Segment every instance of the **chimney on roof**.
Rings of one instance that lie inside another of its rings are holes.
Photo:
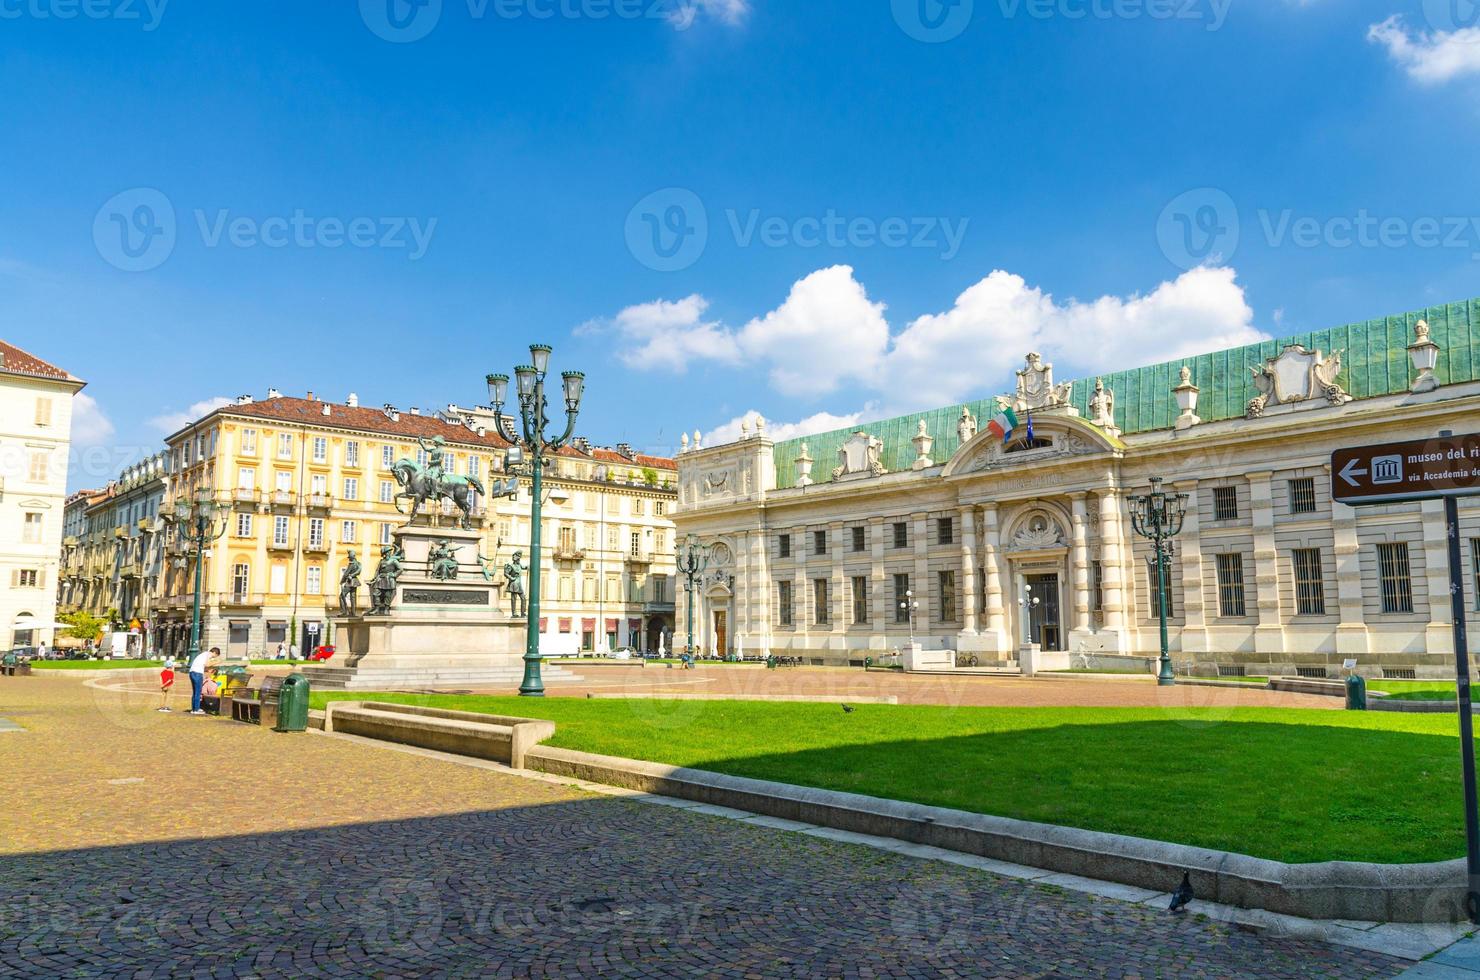
[[[275,388],[269,388],[267,396],[269,400],[274,399],[282,398],[281,392]]]
[[[332,406],[328,403],[324,403],[322,410],[322,415],[325,417],[332,417]]]
[[[573,441],[577,449],[588,455],[590,454],[591,446],[589,438],[583,437],[576,437]]]
[[[316,401],[315,393],[311,390],[306,393],[306,400],[311,402]]]
[[[239,406],[249,405],[253,403],[253,398],[249,395],[244,394],[237,397],[236,404]]]
[[[359,408],[359,402],[358,395],[352,391],[348,396],[346,402],[347,407],[352,408]]]
[[[636,461],[636,454],[631,445],[625,442],[623,443],[618,443],[615,451],[627,459]]]
[[[409,409],[411,416],[420,416],[421,413],[419,407],[413,406]]]

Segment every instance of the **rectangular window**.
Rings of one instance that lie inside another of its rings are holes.
[[[903,522],[897,522],[892,524],[893,542],[894,548],[899,549],[908,547],[908,525]]]
[[[358,500],[358,492],[359,482],[358,478],[349,477],[344,479],[343,485],[344,493],[344,499],[351,501]]]
[[[778,537],[779,557],[788,559],[791,555],[791,538],[790,534],[783,534]]]
[[[351,467],[358,467],[360,464],[360,443],[357,441],[350,441],[345,444],[345,465]]]
[[[814,605],[815,609],[815,625],[829,625],[830,621],[829,600],[829,580],[825,578],[818,578],[813,580]]]
[[[661,517],[665,516],[666,510],[666,501],[656,501],[654,504],[654,517]]]
[[[16,586],[24,588],[38,588],[40,585],[40,574],[39,570],[33,569],[21,569],[16,571],[15,576]]]
[[[1154,557],[1147,561],[1148,575],[1148,590],[1150,605],[1150,617],[1155,620],[1160,618],[1160,591],[1158,587],[1158,575],[1157,564]],[[1175,607],[1173,589],[1173,583],[1175,579],[1175,567],[1173,562],[1169,560],[1166,564],[1165,571],[1167,607],[1166,615],[1169,620],[1175,616]]]
[[[358,522],[351,520],[342,521],[342,526],[341,543],[354,543],[358,541]]]
[[[322,591],[322,569],[317,566],[311,566],[307,568],[306,579],[306,593],[310,595],[319,595]]]
[[[310,489],[312,494],[322,496],[327,494],[327,477],[322,474],[311,476]]]
[[[1413,613],[1411,573],[1407,542],[1378,544],[1379,573],[1381,585],[1382,609],[1383,613]]]
[[[1213,487],[1214,511],[1214,519],[1219,521],[1234,520],[1238,518],[1237,491],[1235,487]]]
[[[248,456],[255,456],[257,453],[257,430],[253,429],[243,429],[241,433],[241,455]]]
[[[247,538],[252,536],[253,524],[253,515],[249,513],[238,513],[237,518],[236,537]]]
[[[467,471],[468,475],[475,478],[481,476],[481,461],[479,457],[470,454],[468,461]]]
[[[1315,513],[1317,509],[1314,477],[1291,479],[1288,485],[1290,514],[1302,514]]]
[[[938,543],[942,545],[949,545],[953,543],[954,537],[954,528],[953,519],[949,517],[937,518]]]
[[[270,569],[270,581],[269,590],[272,595],[282,595],[286,593],[286,579],[287,567],[282,564],[273,564]]]
[[[956,576],[954,570],[945,570],[937,572],[940,607],[940,621],[946,623],[952,623],[957,620],[956,605]]]
[[[1216,566],[1219,595],[1219,612],[1222,617],[1242,617],[1246,615],[1242,554],[1236,553],[1216,554]]]
[[[635,531],[630,533],[630,556],[637,557],[641,556],[641,533]]]
[[[35,404],[35,413],[34,417],[35,425],[39,427],[49,427],[52,423],[52,403],[51,399],[43,397],[37,397]]]
[[[778,588],[778,621],[781,626],[789,627],[794,625],[794,608],[792,583],[788,581],[777,582]]]
[[[28,544],[38,544],[42,542],[43,515],[39,513],[25,513],[23,520],[22,542]]]
[[[232,594],[236,597],[244,597],[250,592],[250,566],[243,563],[233,565],[232,584]]]
[[[1292,559],[1296,597],[1296,615],[1325,615],[1322,556],[1320,549],[1295,549],[1292,554]]]
[[[275,487],[277,491],[284,492],[291,492],[293,488],[293,474],[289,471],[276,471],[275,476]]]
[[[312,444],[312,461],[319,463],[327,462],[327,456],[328,442],[326,437],[314,437]]]
[[[827,554],[827,531],[823,530],[813,531],[814,554],[820,556]]]
[[[238,473],[238,488],[245,491],[251,491],[255,490],[255,468],[241,467]]]
[[[380,526],[380,545],[391,545],[393,542],[393,525],[382,523]]]
[[[316,548],[322,548],[325,543],[325,522],[323,518],[311,518],[309,530],[309,546]]]
[[[869,579],[865,576],[856,576],[851,578],[852,594],[852,625],[865,625],[869,623]]]
[[[379,499],[382,504],[392,504],[394,497],[394,484],[390,481],[380,481],[379,490]]]
[[[276,516],[274,520],[273,543],[276,547],[288,547],[290,539],[290,518],[286,516]]]
[[[293,448],[292,435],[288,433],[283,433],[278,435],[277,452],[277,456],[282,459],[291,459],[293,456]]]
[[[895,622],[901,624],[908,624],[910,620],[909,602],[913,599],[910,595],[910,578],[908,574],[893,574],[893,586],[895,605]]]
[[[394,464],[394,447],[389,445],[383,445],[381,448],[381,465],[382,469],[390,469]]]
[[[852,551],[857,552],[861,552],[865,550],[866,546],[866,529],[860,526],[851,528]]]
[[[37,452],[30,455],[29,464],[29,481],[36,483],[46,483],[48,478],[48,462],[46,454]]]
[[[1091,563],[1092,585],[1092,608],[1096,611],[1102,611],[1104,603],[1103,596],[1103,562],[1096,560]]]

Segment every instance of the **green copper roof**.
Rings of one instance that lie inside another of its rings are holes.
[[[1248,401],[1256,394],[1249,369],[1278,354],[1286,345],[1299,344],[1326,352],[1344,350],[1340,383],[1356,400],[1407,391],[1415,374],[1406,348],[1414,339],[1413,326],[1420,318],[1429,322],[1432,338],[1441,348],[1435,375],[1442,384],[1480,380],[1480,298],[1286,337],[1280,339],[1099,376],[1115,396],[1115,418],[1124,435],[1171,428],[1177,411],[1172,391],[1183,363],[1191,368],[1193,381],[1201,390],[1197,413],[1207,422],[1244,416]],[[917,455],[912,442],[922,418],[935,441],[931,458],[942,464],[960,447],[956,429],[962,404],[776,443],[774,451],[778,488],[795,486],[795,458],[805,440],[815,461],[813,480],[828,482],[839,448],[854,431],[865,431],[883,441],[882,463],[890,472],[909,469]],[[1086,419],[1096,376],[1075,380],[1072,401]],[[993,397],[964,403],[983,426],[996,409]],[[1010,382],[1001,393],[1013,390]]]

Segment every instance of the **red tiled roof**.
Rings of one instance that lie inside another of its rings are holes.
[[[506,449],[509,443],[490,430],[482,436],[460,424],[451,424],[434,416],[414,415],[401,411],[395,420],[387,416],[383,410],[289,397],[278,397],[242,405],[229,405],[215,411],[211,415],[233,415],[302,424],[310,424],[349,429],[409,439],[442,437],[449,443]],[[330,415],[323,414],[327,406]]]
[[[5,341],[0,340],[0,372],[33,376],[59,380],[79,381],[67,372]]]

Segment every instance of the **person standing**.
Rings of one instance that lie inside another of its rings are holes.
[[[47,656],[48,650],[46,642],[43,639],[38,646],[37,655],[37,659],[43,662],[47,660]]]
[[[191,715],[205,715],[201,707],[201,701],[206,671],[213,662],[219,658],[220,653],[219,648],[213,647],[209,651],[199,653],[191,661],[188,668],[192,689]]]
[[[168,705],[169,696],[174,683],[176,663],[172,657],[166,657],[161,672],[161,682],[162,700],[161,705],[157,710],[161,712],[170,712],[171,710]]]

